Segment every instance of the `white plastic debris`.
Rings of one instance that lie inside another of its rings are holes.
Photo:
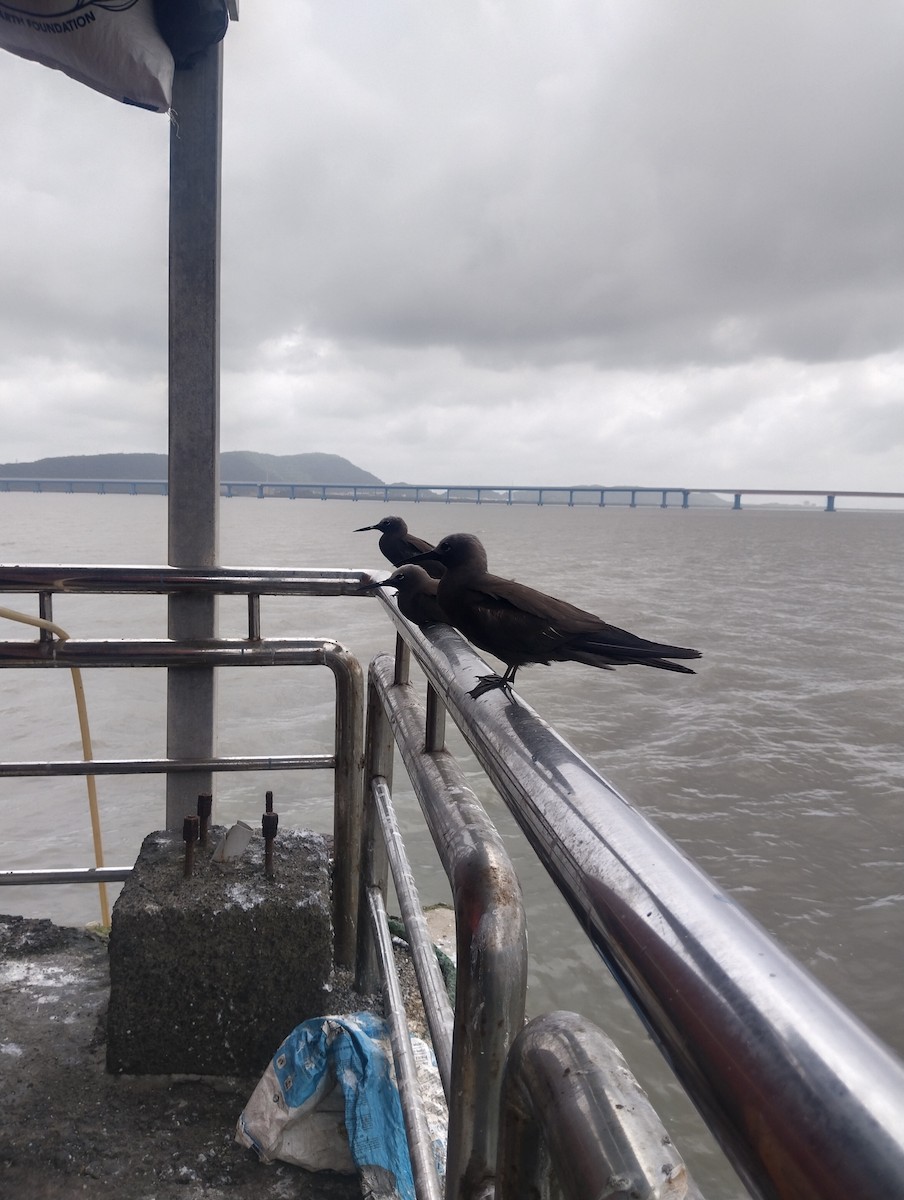
[[[216,847],[211,860],[218,863],[237,862],[242,856],[250,843],[254,832],[251,826],[240,820],[231,827]]]

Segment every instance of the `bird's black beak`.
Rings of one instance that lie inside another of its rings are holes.
[[[368,526],[364,527],[361,527],[353,531],[357,532],[368,531],[373,530],[377,528],[377,526]]]
[[[436,550],[434,549],[411,557],[406,560],[406,564],[418,564],[430,560],[438,562],[443,561],[437,555]]]
[[[363,592],[374,591],[375,589],[384,587],[389,585],[388,579],[379,581],[371,580],[366,583],[362,584],[355,588],[355,592]]]

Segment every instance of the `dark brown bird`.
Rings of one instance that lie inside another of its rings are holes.
[[[432,543],[409,533],[406,522],[400,516],[386,516],[373,526],[360,527],[357,532],[373,530],[380,531],[379,550],[396,568],[433,549]],[[419,563],[427,573],[435,578],[440,576],[443,571],[441,564],[427,556]]]
[[[384,580],[362,585],[357,591],[372,591],[378,588],[389,587],[397,589],[397,602],[399,610],[408,620],[421,627],[448,622],[437,598],[437,579],[431,577],[421,566],[413,564],[403,564],[389,577]]]
[[[632,663],[676,672],[694,674],[692,669],[667,660],[672,658],[695,659],[702,656],[698,650],[648,641],[607,623],[595,615],[515,581],[489,574],[484,546],[471,534],[455,534],[445,537],[431,552],[445,566],[445,573],[438,582],[437,598],[448,619],[471,643],[507,663],[506,674],[482,676],[470,695],[475,698],[497,687],[510,694],[518,667],[530,664],[575,661],[606,670]]]

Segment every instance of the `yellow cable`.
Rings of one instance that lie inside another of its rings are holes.
[[[80,668],[74,666],[70,668],[75,694],[84,760],[89,761],[94,759],[84,690]],[[95,779],[94,775],[87,775],[86,779],[96,867],[103,867],[104,863],[102,841]],[[0,616],[54,633],[60,641],[67,641],[71,635],[53,622],[1,607]],[[98,885],[101,914],[101,924],[106,928],[110,926],[110,915],[106,884],[101,881]]]

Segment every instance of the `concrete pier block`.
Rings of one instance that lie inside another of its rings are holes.
[[[314,832],[281,828],[274,843],[274,877],[264,875],[264,839],[256,834],[237,865],[213,863],[211,854],[226,830],[213,828],[206,848],[195,845],[193,875],[184,878],[184,846],[180,832],[164,831],[151,834],[144,840],[134,869],[114,907],[109,949],[111,982],[107,1037],[107,1070],[133,1074],[253,1075],[263,1070],[280,1043],[299,1022],[330,1011],[328,987],[332,966],[329,842]]]

